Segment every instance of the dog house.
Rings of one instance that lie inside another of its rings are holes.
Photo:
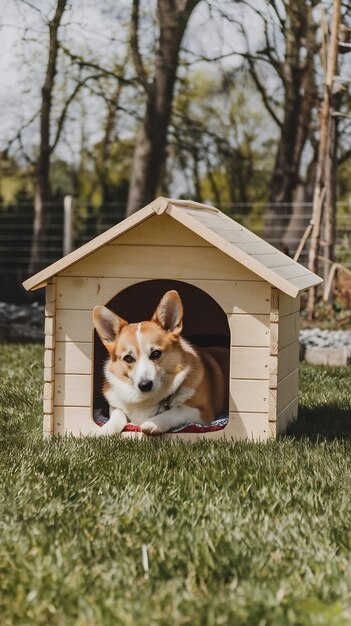
[[[200,437],[265,440],[284,433],[289,423],[296,418],[298,405],[299,332],[300,292],[323,282],[320,278],[212,206],[160,197],[133,215],[24,282],[27,291],[46,287],[44,381],[44,435],[63,434],[84,435],[92,432],[94,410],[103,402],[101,391],[103,365],[105,353],[93,327],[92,312],[94,306],[104,304],[131,322],[150,318],[161,296],[169,289],[177,289],[183,301],[185,313],[183,335],[198,345],[230,346],[229,403],[229,418],[225,429],[205,434],[200,433],[164,434],[163,438],[178,437],[191,440]]]

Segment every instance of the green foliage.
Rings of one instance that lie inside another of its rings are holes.
[[[348,203],[350,194],[350,186],[351,164],[351,160],[347,160],[338,167],[338,197],[339,201],[343,202]]]
[[[349,304],[350,302],[350,293],[348,290],[344,295],[336,282],[336,286],[334,290],[334,299],[332,304],[321,300],[317,303],[315,313],[315,319],[311,322],[308,318],[307,308],[302,311],[301,324],[303,328],[317,327],[322,329],[331,330],[342,330],[351,329],[351,312]]]
[[[9,258],[11,269],[18,271],[20,275],[26,273],[29,255],[32,230],[32,225],[34,209],[30,194],[26,188],[22,183],[18,187],[14,187],[14,195],[13,202],[9,202],[5,201],[0,203],[0,266],[2,266],[2,274],[4,275],[9,267]]]
[[[243,215],[258,202],[266,201],[275,148],[275,132],[266,113],[257,102],[257,95],[248,75],[243,69],[236,70],[231,77],[221,73],[193,71],[183,79],[180,91],[175,101],[173,147],[174,157],[182,169],[192,172],[194,190],[197,199],[202,198],[221,204],[243,203]]]
[[[315,443],[290,439],[264,444],[243,443],[225,444],[207,442],[194,445],[172,444],[168,442],[136,442],[114,438],[91,440],[65,438],[42,441],[40,434],[42,350],[39,346],[5,346],[1,348],[0,528],[2,539],[0,546],[0,610],[2,626],[22,625],[79,626],[146,626],[161,625],[216,626],[220,624],[243,626],[345,626],[351,623],[351,574],[350,439]],[[306,368],[302,372],[302,420],[313,409],[317,425],[320,404],[328,408],[331,421],[335,407],[350,414],[351,402],[347,395],[351,375],[348,369]],[[149,570],[142,556],[143,544],[148,556]]]
[[[129,173],[133,151],[133,142],[130,140],[122,140],[117,137],[113,140],[108,152],[108,156],[103,157],[101,142],[96,143],[91,150],[82,150],[80,164],[72,173],[75,180],[75,185],[74,194],[80,202],[89,204],[97,209],[110,202],[117,203],[122,203],[126,201],[128,193]]]
[[[0,211],[8,205],[14,202],[25,202],[33,197],[33,184],[31,180],[32,173],[29,168],[21,168],[19,166],[14,158],[8,156],[6,151],[0,154],[0,186],[1,198]]]

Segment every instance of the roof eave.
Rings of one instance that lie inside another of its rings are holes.
[[[306,281],[308,278],[308,284],[298,287],[288,280],[278,275],[271,269],[261,265],[248,254],[242,250],[236,249],[236,254],[232,254],[233,246],[215,232],[203,225],[201,236],[210,243],[220,249],[231,258],[246,267],[258,276],[290,297],[295,298],[303,291],[309,288],[317,285],[323,282],[321,278],[308,270],[306,274]],[[194,219],[179,210],[179,203],[170,199],[166,212],[183,225],[193,230],[193,223]]]
[[[160,197],[154,201],[103,233],[57,261],[53,263],[34,275],[27,279],[22,284],[27,291],[33,291],[46,285],[49,280],[58,274],[83,258],[85,258],[112,240],[126,232],[155,214],[159,215],[165,212],[168,206],[168,199]]]

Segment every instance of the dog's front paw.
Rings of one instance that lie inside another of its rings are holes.
[[[142,423],[140,427],[143,433],[149,435],[158,435],[163,433],[164,429],[158,424],[152,421],[147,421],[143,423]]]
[[[110,414],[110,418],[101,428],[101,435],[111,435],[120,434],[124,428],[127,423],[127,419],[124,413],[119,409],[113,409]]]
[[[101,429],[101,435],[104,436],[110,436],[119,434],[123,431],[125,424],[121,424],[115,423],[109,424],[108,422],[102,426]]]

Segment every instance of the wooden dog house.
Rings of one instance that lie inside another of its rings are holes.
[[[46,286],[44,384],[44,434],[85,434],[91,432],[95,399],[100,393],[102,362],[92,320],[92,310],[95,305],[107,305],[131,322],[149,318],[161,295],[168,289],[177,288],[183,300],[186,317],[184,335],[203,344],[230,345],[230,400],[228,424],[224,430],[202,436],[219,438],[264,440],[284,433],[290,421],[296,418],[298,406],[300,292],[323,282],[320,278],[215,208],[194,202],[160,197],[133,215],[24,282],[24,287],[30,291]],[[179,435],[186,440],[201,436],[189,434]]]

